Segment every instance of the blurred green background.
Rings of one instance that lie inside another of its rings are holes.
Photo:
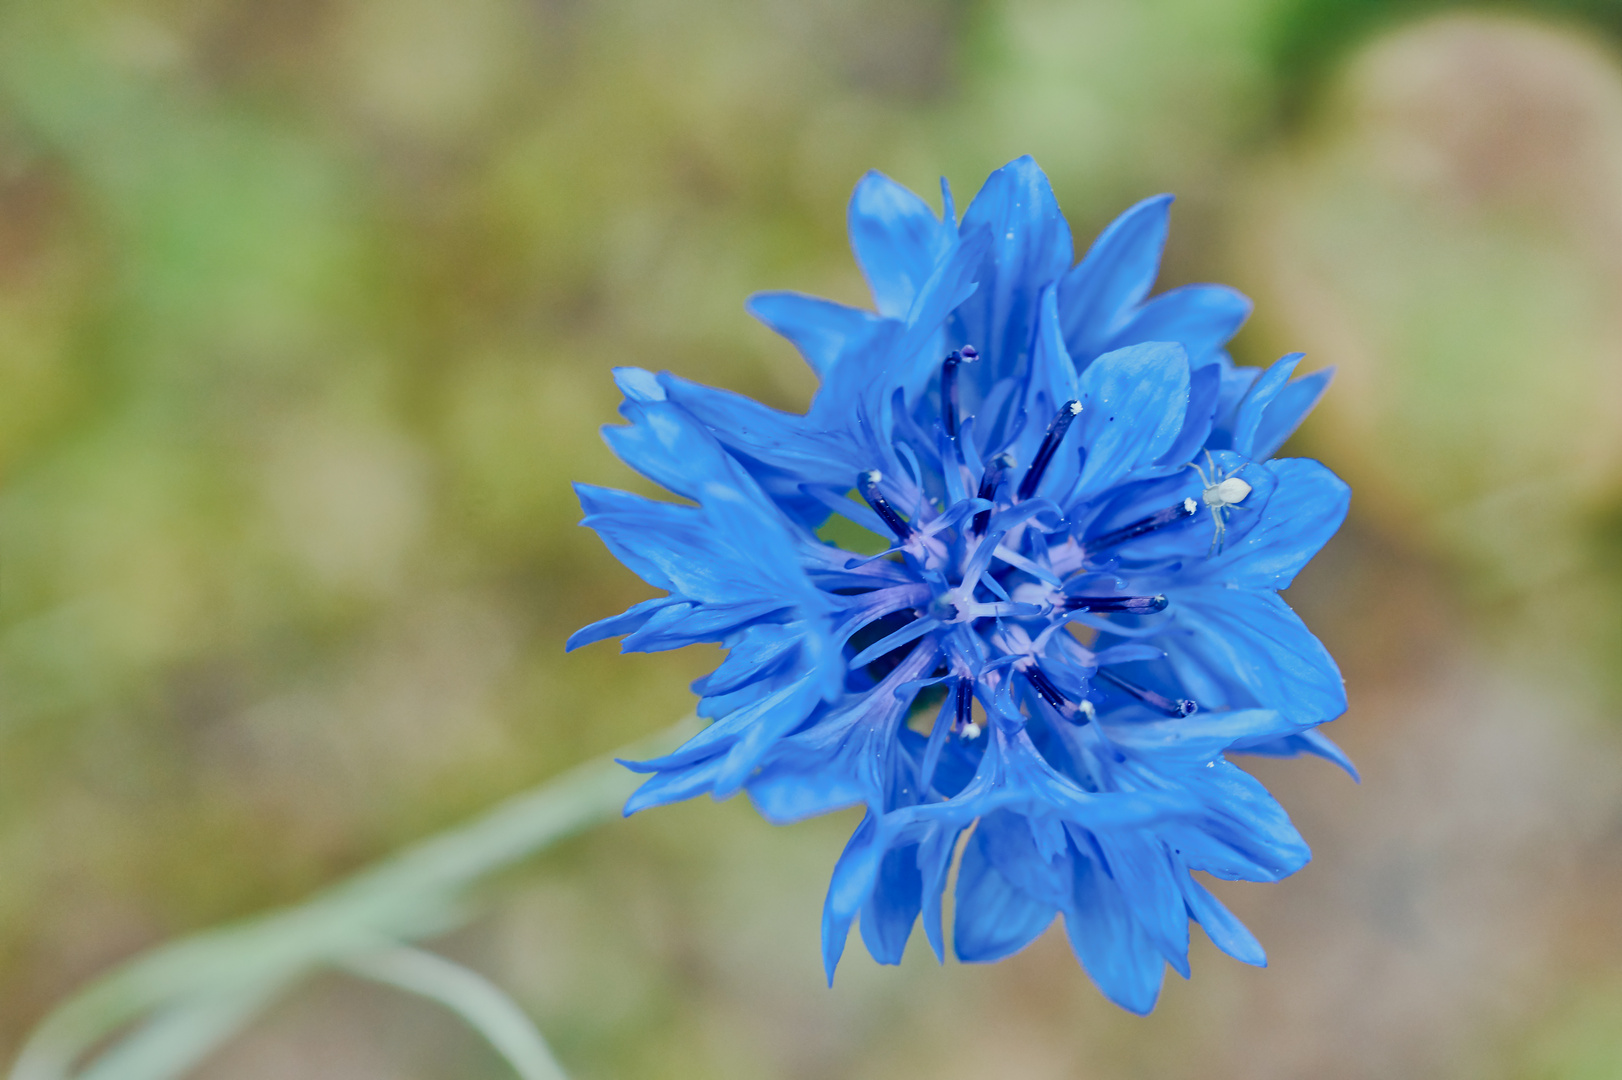
[[[1163,285],[1222,279],[1259,302],[1235,356],[1256,365],[1296,347],[1341,376],[1292,450],[1321,457],[1355,484],[1353,520],[1288,595],[1343,662],[1353,708],[1332,730],[1364,768],[1359,788],[1319,761],[1256,763],[1316,848],[1316,862],[1285,884],[1219,889],[1269,947],[1271,970],[1247,970],[1203,945],[1148,1020],[1121,1014],[1094,992],[1057,933],[996,967],[936,966],[918,941],[901,969],[879,969],[853,948],[829,991],[816,946],[822,893],[851,818],[772,830],[740,801],[686,805],[599,829],[506,882],[494,914],[437,946],[507,987],[581,1078],[1607,1078],[1622,1076],[1622,7],[1610,0],[1502,4],[1328,0],[290,0],[62,1],[0,6],[0,1055],[73,986],[146,944],[299,897],[406,842],[682,715],[712,652],[620,658],[610,644],[564,656],[566,633],[648,594],[577,522],[571,479],[636,486],[595,435],[615,415],[611,365],[661,367],[800,409],[814,384],[795,354],[741,311],[750,290],[787,287],[863,302],[842,229],[850,187],[876,166],[929,196],[944,172],[964,203],[989,171],[1022,152],[1038,156],[1080,238],[1145,194],[1179,194]],[[207,1065],[210,1078],[450,1078],[506,1075],[479,1040],[427,1006],[335,977],[302,991]]]

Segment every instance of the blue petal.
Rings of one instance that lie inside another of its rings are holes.
[[[659,379],[671,400],[681,405],[721,439],[730,450],[799,478],[802,483],[850,485],[854,474],[835,445],[808,430],[804,418],[767,407],[741,395],[695,383],[664,372]],[[843,365],[835,365],[834,375],[840,374]]]
[[[1264,756],[1279,757],[1292,757],[1307,754],[1321,757],[1340,767],[1355,781],[1360,782],[1359,772],[1347,754],[1335,743],[1315,728],[1277,739],[1237,743],[1232,751]]]
[[[625,635],[638,630],[663,608],[683,602],[677,597],[661,597],[640,602],[621,614],[595,622],[574,632],[566,642],[566,652],[612,637]]]
[[[822,927],[822,948],[826,976],[831,986],[838,962],[842,955],[850,926],[872,890],[884,853],[878,820],[870,811],[849,840],[834,869],[824,907]]]
[[[1163,980],[1165,960],[1135,919],[1116,885],[1089,858],[1075,859],[1075,901],[1065,914],[1066,930],[1076,955],[1105,996],[1127,1010],[1143,1016],[1153,1009]]]
[[[858,473],[874,467],[889,473],[899,469],[892,430],[896,394],[913,401],[939,367],[938,345],[943,319],[978,288],[972,277],[990,240],[983,227],[950,243],[919,292],[905,322],[875,319],[871,335],[847,342],[840,358],[829,365],[824,382],[805,417],[772,410],[740,395],[695,384],[666,373],[659,378],[669,398],[697,418],[743,460],[760,483],[770,485],[773,497],[801,521],[821,521],[827,514],[790,503],[803,487],[813,486],[847,490]]]
[[[725,644],[729,654],[716,670],[694,682],[691,689],[703,696],[711,697],[733,691],[770,673],[797,650],[801,634],[799,627],[782,624],[756,624]]]
[[[1185,874],[1181,883],[1189,915],[1202,926],[1210,940],[1221,950],[1241,962],[1259,967],[1267,967],[1265,951],[1253,934],[1213,895],[1201,884]]]
[[[987,229],[979,226],[954,239],[919,290],[904,323],[886,321],[862,351],[861,358],[840,362],[815,398],[803,424],[811,456],[820,455],[838,485],[843,490],[857,473],[875,467],[887,472],[898,470],[894,433],[896,401],[915,402],[927,384],[939,375],[943,323],[952,311],[977,293],[979,286],[973,278],[991,242]]]
[[[1169,590],[1177,631],[1156,640],[1165,648],[1177,678],[1188,694],[1206,708],[1245,708],[1255,706],[1274,709],[1302,727],[1330,720],[1344,712],[1346,703],[1343,679],[1328,652],[1275,592],[1249,589],[1205,586]]]
[[[826,378],[840,355],[851,353],[870,338],[881,321],[869,312],[798,292],[778,291],[755,293],[746,303],[746,309],[759,320],[794,344],[805,360],[820,377]]]
[[[628,817],[642,810],[686,800],[710,791],[722,764],[721,758],[715,758],[681,769],[656,773],[628,798],[622,813]]]
[[[792,342],[816,374],[826,379],[836,360],[857,350],[871,338],[881,322],[873,313],[798,292],[757,292],[743,305],[749,313]]]
[[[983,290],[984,265],[988,255],[996,250],[996,239],[987,227],[966,223],[962,232],[945,251],[928,279],[922,284],[905,319],[906,335],[900,339],[891,355],[893,361],[916,359],[916,354],[937,337],[945,320],[956,309],[961,309],[972,298],[978,300]],[[932,354],[925,357],[928,372],[932,375],[940,358]]]
[[[1321,757],[1342,768],[1356,782],[1360,782],[1360,775],[1348,755],[1335,743],[1319,730],[1313,729],[1300,733],[1297,737],[1305,753]]]
[[[1027,401],[1038,409],[1036,420],[1043,421],[1050,419],[1059,406],[1079,396],[1076,366],[1065,345],[1059,318],[1056,287],[1050,286],[1042,291],[1039,306],[1038,336],[1027,386]]]
[[[744,598],[722,603],[694,603],[674,604],[655,613],[643,627],[626,636],[622,643],[622,652],[669,650],[691,644],[723,641],[756,620],[769,617],[779,618],[785,615],[782,596],[766,596]]]
[[[1244,457],[1253,458],[1258,456],[1253,451],[1257,432],[1269,407],[1280,394],[1304,355],[1300,353],[1292,353],[1275,362],[1257,379],[1239,406],[1232,437],[1232,449]]]
[[[656,376],[644,369],[632,367],[619,367],[612,369],[614,381],[627,399],[638,402],[662,401],[666,399],[665,393]]]
[[[1253,438],[1251,456],[1262,461],[1275,454],[1322,397],[1333,377],[1335,370],[1332,366],[1294,380],[1287,384],[1266,408]]]
[[[1263,741],[1297,733],[1301,727],[1272,709],[1245,709],[1225,710],[1203,709],[1191,716],[1151,720],[1136,720],[1121,716],[1103,716],[1099,720],[1111,743],[1150,762],[1203,765],[1234,745]]]
[[[986,841],[977,831],[966,845],[959,869],[956,888],[953,948],[959,959],[966,962],[993,962],[1019,951],[1046,930],[1057,914],[1057,909],[1052,903],[1043,903],[1013,886],[995,867],[985,849]]]
[[[839,770],[826,768],[823,759],[803,752],[795,753],[778,751],[771,762],[746,784],[746,789],[758,812],[772,824],[786,825],[859,804],[867,797],[867,789],[858,777]]]
[[[927,940],[938,961],[944,961],[944,938],[942,924],[942,899],[957,841],[963,832],[961,828],[942,825],[934,830],[919,847],[919,863],[922,881],[922,919]]]
[[[1056,290],[1051,286],[1041,293],[1037,334],[1028,378],[1023,393],[1023,417],[1010,418],[1018,425],[1016,434],[1006,447],[1020,463],[1029,463],[1034,457],[1050,423],[1060,408],[1081,395],[1075,365],[1065,346],[1059,324]],[[1074,487],[1081,465],[1078,449],[1082,444],[1079,432],[1068,434],[1044,475],[1040,491],[1065,493]],[[1018,405],[1021,399],[1012,397],[1011,404]]]
[[[651,586],[674,592],[676,587],[662,566],[665,561],[663,550],[645,554],[641,546],[622,546],[619,541],[624,521],[637,519],[656,529],[667,522],[674,529],[692,530],[695,513],[691,508],[660,503],[632,494],[576,482],[573,487],[586,515],[582,524],[592,528],[620,561]],[[608,532],[598,528],[592,518],[599,518],[608,524]],[[629,530],[634,534],[643,530],[633,527]]]
[[[1019,813],[999,809],[980,817],[975,833],[985,854],[1002,878],[1019,892],[1050,907],[1058,908],[1069,900],[1068,841],[1062,822],[1052,813]]]
[[[1172,447],[1156,463],[1165,466],[1181,466],[1193,461],[1210,434],[1216,417],[1221,389],[1221,371],[1219,365],[1208,364],[1191,370],[1188,407],[1182,429]]]
[[[796,669],[773,666],[761,672],[760,677],[752,679],[734,690],[702,698],[696,710],[699,716],[711,719],[720,719],[774,693],[801,673]],[[742,629],[744,633],[774,624],[756,623]]]
[[[1186,978],[1189,974],[1188,955],[1189,939],[1186,906],[1168,853],[1156,837],[1124,832],[1100,831],[1093,838],[1107,859],[1107,870],[1119,889],[1135,921],[1167,962]]]
[[[717,526],[698,509],[648,500],[627,493],[578,484],[575,489],[588,515],[582,523],[593,529],[619,559],[650,584],[687,599],[716,604],[743,603],[767,605],[766,610],[817,599],[785,538],[771,536],[772,531],[759,515],[743,515],[748,525],[758,527],[758,533]]]
[[[1181,773],[1184,783],[1205,802],[1211,815],[1196,828],[1175,822],[1166,827],[1164,839],[1189,866],[1228,880],[1273,881],[1294,873],[1309,862],[1312,853],[1284,809],[1259,781],[1224,759]]]
[[[864,801],[876,805],[885,790],[883,771],[896,750],[896,733],[916,691],[898,694],[907,684],[932,669],[940,652],[928,642],[918,646],[877,687],[818,718],[814,724],[775,745],[747,787],[759,810],[774,823],[786,823]]]
[[[738,463],[729,457],[720,442],[690,412],[671,402],[626,400],[620,411],[631,423],[627,426],[604,426],[601,436],[620,459],[640,473],[678,495],[698,501],[701,486],[722,482],[763,503],[758,487]]]
[[[1207,446],[1214,451],[1232,448],[1234,427],[1237,420],[1240,403],[1262,373],[1261,368],[1235,366],[1225,352],[1218,352],[1215,363],[1221,374],[1221,385],[1214,424]]]
[[[990,235],[990,249],[978,270],[979,291],[957,311],[964,340],[977,345],[986,361],[985,379],[995,379],[1021,370],[1035,330],[1038,298],[1043,287],[1066,272],[1073,258],[1072,236],[1045,175],[1029,156],[1019,158],[993,173],[965,211],[961,227],[965,234],[984,228]]]
[[[914,925],[921,911],[923,883],[918,864],[918,845],[905,845],[888,851],[881,862],[878,878],[867,903],[862,907],[859,925],[863,940],[875,961],[882,964],[899,964]]]
[[[895,318],[905,316],[956,232],[953,226],[939,219],[919,196],[883,174],[873,171],[864,176],[853,193],[848,212],[851,245],[870,286],[879,312]]]
[[[1253,305],[1247,297],[1232,288],[1215,285],[1189,285],[1166,292],[1145,303],[1114,336],[1108,347],[1115,348],[1146,341],[1174,341],[1183,345],[1193,368],[1202,367],[1238,330],[1249,316]]]
[[[701,761],[722,757],[721,770],[717,775],[718,797],[729,797],[739,787],[736,774],[741,770],[745,776],[764,750],[759,743],[776,738],[803,720],[815,702],[815,696],[809,693],[812,681],[808,675],[797,679],[732,711],[707,727],[670,754],[633,764],[638,771],[653,769],[661,771],[687,767]],[[739,761],[739,757],[751,760],[746,764]]]
[[[1079,379],[1079,397],[1083,410],[1074,425],[1080,429],[1080,442],[1087,454],[1074,498],[1084,498],[1107,490],[1137,469],[1149,467],[1175,444],[1187,414],[1190,391],[1190,372],[1182,347],[1171,343],[1147,343],[1104,354],[1087,367]]]
[[[1278,481],[1275,488],[1252,527],[1236,540],[1230,539],[1219,553],[1193,569],[1190,578],[1246,587],[1281,590],[1289,587],[1296,575],[1340,527],[1348,511],[1350,495],[1348,486],[1320,463],[1307,459],[1280,459],[1260,465]]]
[[[1060,286],[1059,302],[1066,341],[1071,353],[1083,362],[1107,350],[1109,342],[1148,293],[1156,277],[1168,230],[1171,195],[1160,195],[1141,201],[1114,220],[1092,245],[1084,259],[1065,275]]]
[[[793,471],[764,463],[738,450],[732,450],[733,454],[750,474],[761,488],[786,516],[808,530],[814,531],[827,521],[829,509],[824,500],[807,493],[802,476]]]
[[[724,765],[716,780],[716,798],[726,798],[736,793],[759,765],[772,743],[791,732],[807,719],[820,697],[817,681],[809,675],[767,699],[771,702],[742,734],[727,753]]]

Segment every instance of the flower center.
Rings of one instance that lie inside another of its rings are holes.
[[[973,449],[957,445],[964,426],[958,391],[958,368],[980,356],[972,346],[950,352],[941,366],[940,429],[944,443],[898,447],[914,475],[893,486],[878,468],[857,476],[857,492],[896,540],[886,557],[868,570],[891,582],[910,581],[848,597],[865,610],[850,625],[867,624],[853,641],[852,668],[866,667],[871,676],[892,667],[925,639],[933,640],[941,658],[935,677],[947,679],[952,689],[938,721],[968,740],[980,733],[972,718],[972,702],[978,694],[987,701],[1016,676],[1028,689],[1027,710],[1046,707],[1073,725],[1091,722],[1100,693],[1121,695],[1170,716],[1190,716],[1199,706],[1191,699],[1168,696],[1110,671],[1064,627],[1087,616],[1151,616],[1168,608],[1168,596],[1149,590],[1134,592],[1109,569],[1100,570],[1092,557],[1160,530],[1184,524],[1201,510],[1193,497],[1088,539],[1074,535],[1049,504],[1032,502],[1083,405],[1072,399],[1057,410],[1016,489],[1010,490],[1010,475],[1018,464],[1011,450],[999,451],[982,467],[973,497],[964,497],[966,482],[973,480]],[[904,519],[880,487],[904,499],[917,499],[913,520]],[[917,474],[931,464],[940,470],[935,482]],[[959,496],[941,498],[939,482]]]

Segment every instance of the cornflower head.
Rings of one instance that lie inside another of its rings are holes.
[[[1280,805],[1226,753],[1315,754],[1352,766],[1317,728],[1345,711],[1344,687],[1332,658],[1278,595],[1344,520],[1349,489],[1316,461],[1270,458],[1327,387],[1328,372],[1291,380],[1299,354],[1261,370],[1235,367],[1222,348],[1250,312],[1246,298],[1220,285],[1190,285],[1147,299],[1165,243],[1170,197],[1146,199],[1115,220],[1075,266],[1069,229],[1038,166],[1023,157],[993,174],[958,221],[945,183],[940,218],[916,195],[876,172],[863,177],[850,204],[850,237],[878,310],[866,311],[795,293],[756,294],[749,310],[795,344],[822,382],[807,414],[793,415],[665,373],[618,369],[626,425],[604,429],[623,461],[692,504],[685,506],[579,484],[586,525],[661,595],[575,633],[570,648],[621,634],[627,652],[719,641],[729,655],[694,687],[710,726],[671,755],[627,766],[651,776],[627,803],[626,813],[706,793],[722,799],[744,789],[767,819],[782,824],[855,804],[867,811],[835,867],[823,914],[823,953],[830,981],[854,920],[875,960],[897,964],[920,917],[931,949],[943,958],[942,894],[958,850],[952,947],[962,961],[993,961],[1024,947],[1062,914],[1075,953],[1105,995],[1135,1013],[1153,1008],[1167,962],[1187,977],[1190,919],[1234,958],[1263,965],[1261,945],[1190,873],[1273,881],[1300,869],[1310,853]],[[846,551],[826,538],[833,515],[883,538],[878,554]]]

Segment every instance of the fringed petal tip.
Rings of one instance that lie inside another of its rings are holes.
[[[1304,752],[1324,759],[1338,766],[1352,778],[1355,783],[1361,784],[1360,773],[1346,752],[1336,743],[1318,729],[1314,728],[1303,732],[1296,736],[1301,742]]]
[[[612,375],[616,384],[629,401],[640,402],[653,402],[666,400],[666,393],[655,374],[644,369],[629,366],[612,368]]]
[[[849,931],[849,921],[845,922],[843,926],[836,929],[830,925],[829,917],[825,914],[822,936],[821,949],[825,976],[828,988],[833,988],[837,968],[842,957]]]

